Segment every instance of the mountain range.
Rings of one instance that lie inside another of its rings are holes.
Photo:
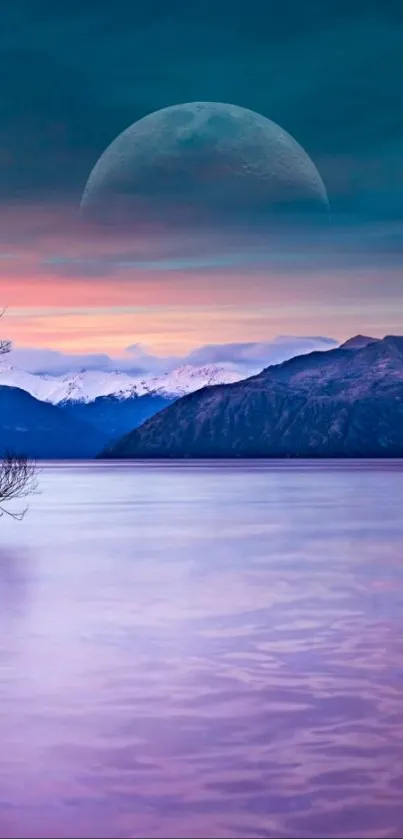
[[[6,366],[0,367],[0,456],[7,450],[38,458],[90,458],[96,456],[115,458],[251,457],[403,457],[403,337],[393,336],[377,339],[358,335],[337,348],[312,352],[266,368],[260,373],[244,380],[238,371],[210,365],[200,366],[187,365],[163,376],[142,378],[119,372],[84,371],[61,376],[32,374]]]
[[[281,364],[266,368],[259,374],[235,383],[205,388],[185,396],[155,415],[104,452],[103,457],[144,458],[233,457],[403,457],[403,336],[386,336],[383,340],[357,336],[338,348],[295,357]]]
[[[197,366],[187,365],[163,376],[143,378],[132,376],[127,373],[90,370],[59,376],[33,374],[8,365],[0,364],[0,455],[8,450],[38,458],[92,457],[102,449],[181,396],[205,385],[233,381],[242,377],[240,373],[213,365]]]
[[[113,396],[119,399],[126,399],[133,396],[156,395],[169,399],[177,398],[204,386],[226,383],[236,381],[243,377],[242,372],[214,365],[185,365],[159,376],[142,377],[119,371],[84,370],[59,376],[47,374],[30,373],[3,363],[0,367],[0,385],[4,385],[21,388],[36,398],[54,404],[62,404],[68,401],[73,402],[90,403],[99,397]]]

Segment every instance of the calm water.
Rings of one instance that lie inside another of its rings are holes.
[[[33,499],[24,522],[0,519],[0,837],[252,837],[400,837],[403,824],[403,464],[392,463],[159,464],[109,463],[48,465],[40,477],[42,493]]]

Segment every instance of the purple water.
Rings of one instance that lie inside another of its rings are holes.
[[[400,837],[403,827],[403,463],[354,463],[114,464],[110,462],[46,466],[40,478],[42,493],[34,498],[23,523],[0,518],[0,837],[100,837]]]

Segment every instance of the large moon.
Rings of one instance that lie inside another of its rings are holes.
[[[107,223],[129,225],[145,222],[199,223],[246,224],[273,222],[276,217],[284,218],[284,214],[299,218],[308,215],[324,218],[328,216],[328,200],[324,184],[313,162],[301,146],[281,127],[260,114],[236,105],[211,102],[194,102],[164,108],[150,114],[131,125],[109,145],[98,160],[89,176],[81,201],[81,211],[85,218]]]

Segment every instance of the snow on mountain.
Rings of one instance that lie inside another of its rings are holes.
[[[0,385],[19,387],[38,399],[56,404],[68,401],[89,403],[93,401],[99,396],[107,396],[112,395],[122,399],[149,394],[155,394],[172,398],[179,397],[208,385],[230,383],[244,378],[244,374],[212,365],[198,367],[187,365],[164,375],[156,377],[138,377],[122,372],[86,370],[76,373],[53,376],[46,374],[33,374],[1,363],[0,368]]]
[[[128,396],[133,390],[134,378],[127,373],[116,371],[111,372],[107,371],[85,370],[77,373],[65,374],[60,377],[54,377],[54,386],[51,394],[49,400],[56,404],[67,401],[84,402],[88,403],[93,401],[99,396],[106,396],[114,394],[118,392],[127,391]]]
[[[161,396],[174,397],[179,397],[200,389],[205,386],[209,385],[226,384],[237,381],[245,377],[245,375],[225,368],[221,368],[213,365],[207,365],[199,367],[190,365],[186,365],[162,376],[139,379],[135,384],[135,391],[140,396],[145,394],[154,393]]]
[[[27,392],[36,398],[45,401],[52,401],[51,397],[52,391],[55,385],[55,381],[54,377],[45,375],[41,376],[37,375],[0,363],[0,385],[3,386],[17,387]]]

